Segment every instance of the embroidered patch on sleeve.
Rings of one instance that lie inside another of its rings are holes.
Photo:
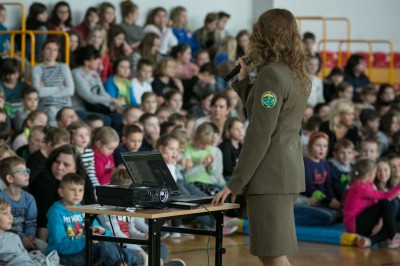
[[[271,91],[266,91],[262,94],[261,99],[261,103],[264,108],[272,108],[276,105],[277,101],[277,97],[275,93]]]

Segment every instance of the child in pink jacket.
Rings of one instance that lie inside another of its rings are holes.
[[[109,184],[112,172],[116,169],[114,160],[113,155],[114,150],[118,147],[119,143],[119,135],[115,130],[110,127],[103,127],[94,131],[93,143],[93,147],[95,164],[95,169],[96,175],[101,186],[102,185]]]
[[[343,220],[345,228],[350,232],[362,235],[357,240],[358,247],[369,247],[373,244],[388,240],[388,248],[395,248],[400,247],[400,234],[396,233],[392,208],[390,200],[400,194],[400,185],[393,188],[386,192],[378,191],[373,184],[376,174],[376,164],[373,160],[365,158],[357,161],[351,172],[352,182],[346,194],[344,202]]]

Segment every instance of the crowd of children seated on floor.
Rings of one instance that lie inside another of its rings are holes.
[[[183,194],[214,195],[227,183],[237,163],[245,135],[246,115],[238,95],[222,78],[235,63],[235,59],[248,53],[250,33],[242,29],[234,39],[224,28],[230,16],[224,12],[206,14],[203,26],[192,34],[187,25],[187,9],[180,6],[172,9],[168,20],[165,8],[157,7],[150,11],[144,27],[136,25],[140,8],[132,1],[121,1],[122,22],[116,23],[115,6],[108,2],[87,9],[82,23],[72,23],[69,3],[57,2],[48,18],[46,5],[36,2],[30,6],[26,29],[67,31],[70,36],[71,65],[63,64],[63,40],[53,36],[35,35],[35,46],[27,50],[27,57],[32,52],[40,62],[23,78],[17,58],[2,57],[0,72],[0,199],[0,230],[0,237],[18,244],[8,257],[0,257],[0,261],[28,261],[36,258],[25,251],[40,250],[47,255],[48,263],[83,265],[85,247],[82,214],[67,211],[66,207],[96,203],[95,186],[107,184],[125,184],[130,182],[119,153],[159,150]],[[377,92],[364,73],[365,63],[362,57],[355,55],[350,57],[344,70],[335,67],[324,81],[317,77],[321,62],[320,57],[313,49],[315,36],[307,32],[303,37],[309,57],[308,71],[312,77],[312,90],[299,134],[303,143],[306,191],[299,196],[295,206],[295,218],[298,225],[328,225],[343,220],[347,230],[362,235],[358,242],[361,247],[389,240],[389,247],[399,247],[400,240],[395,227],[400,205],[398,198],[400,174],[400,103],[391,84],[383,84]],[[146,221],[121,217],[101,217],[93,225],[93,230],[100,234],[110,234],[111,224],[117,236],[145,238],[147,233]],[[123,263],[114,244],[98,243],[95,248],[99,258],[107,264]],[[123,251],[123,260],[130,265],[142,265],[148,255],[143,247],[130,245]],[[238,218],[226,218],[224,231],[227,235],[237,230]],[[0,35],[0,50],[7,53],[9,36]],[[208,228],[215,226],[207,219],[200,218],[194,222]],[[6,9],[0,5],[0,23],[4,29]],[[168,254],[167,246],[161,245],[161,256],[164,261]],[[169,261],[170,265],[184,265],[183,261]],[[174,220],[174,226],[183,226],[182,221]],[[9,247],[0,244],[0,254]],[[168,237],[179,238],[182,234],[174,233]]]
[[[333,68],[328,76],[322,81],[317,75],[321,60],[319,55],[313,50],[315,38],[312,33],[304,33],[303,39],[310,56],[308,70],[312,77],[312,89],[303,118],[301,136],[303,143],[306,189],[298,198],[295,207],[296,225],[323,226],[343,221],[346,231],[360,234],[357,243],[362,248],[387,241],[389,248],[400,247],[400,236],[397,232],[397,223],[399,211],[400,150],[400,98],[396,96],[395,87],[389,84],[381,84],[378,88],[372,84],[364,73],[366,65],[362,56],[355,54],[348,59],[344,70]]]
[[[95,186],[107,184],[125,184],[130,181],[121,161],[120,153],[159,149],[182,193],[202,196],[215,194],[226,184],[237,162],[245,133],[244,126],[245,116],[237,95],[221,77],[233,66],[238,55],[245,55],[249,45],[249,32],[241,31],[235,39],[224,29],[230,15],[224,12],[207,14],[203,26],[193,34],[187,28],[187,10],[181,6],[174,8],[167,20],[167,11],[161,6],[150,11],[144,27],[136,25],[140,8],[131,1],[121,1],[122,22],[116,23],[115,6],[108,2],[87,9],[82,23],[72,23],[70,5],[66,2],[57,2],[48,17],[48,7],[36,1],[29,8],[26,29],[42,31],[51,30],[67,31],[70,37],[70,46],[66,47],[63,39],[53,35],[35,34],[35,47],[27,46],[27,59],[34,53],[37,65],[21,74],[20,58],[8,58],[10,35],[0,35],[0,51],[5,54],[1,61],[0,94],[0,162],[1,166],[0,197],[6,200],[1,202],[1,235],[17,244],[11,255],[0,259],[8,263],[26,263],[37,260],[37,252],[33,254],[25,251],[39,250],[47,255],[48,264],[83,265],[85,247],[82,214],[69,212],[65,207],[96,203]],[[115,217],[102,217],[91,226],[98,234],[109,234],[112,224],[117,236],[147,238],[148,229],[144,220]],[[115,244],[97,243],[94,248],[100,260],[109,266],[124,262],[130,265],[144,265],[147,255],[145,247],[130,245],[123,252],[122,262]],[[229,234],[236,232],[238,220],[226,217],[224,233]],[[207,216],[193,221],[200,226],[213,229],[214,224]],[[5,31],[6,8],[0,5],[0,24]],[[64,49],[71,49],[70,65],[65,64]],[[168,253],[167,245],[161,245],[161,258],[166,261]],[[184,261],[172,260],[163,265],[184,265]],[[181,234],[173,233],[162,237],[180,238]],[[16,38],[15,50],[20,47],[21,39]],[[174,226],[184,226],[182,221],[174,220]],[[7,248],[1,245],[0,253]]]

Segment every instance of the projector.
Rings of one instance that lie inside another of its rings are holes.
[[[168,187],[152,186],[145,186],[137,184],[133,184],[129,185],[111,185],[97,186],[96,189],[97,200],[100,205],[108,205],[120,207],[152,208],[164,206],[169,202],[170,190]]]

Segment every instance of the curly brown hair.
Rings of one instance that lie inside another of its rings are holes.
[[[250,37],[250,48],[249,57],[259,71],[265,66],[271,63],[283,63],[296,73],[297,78],[300,82],[300,85],[308,95],[311,89],[310,82],[310,77],[306,70],[307,59],[307,55],[304,49],[298,29],[296,20],[290,11],[283,9],[272,9],[263,13],[258,20],[253,26],[253,32]]]

